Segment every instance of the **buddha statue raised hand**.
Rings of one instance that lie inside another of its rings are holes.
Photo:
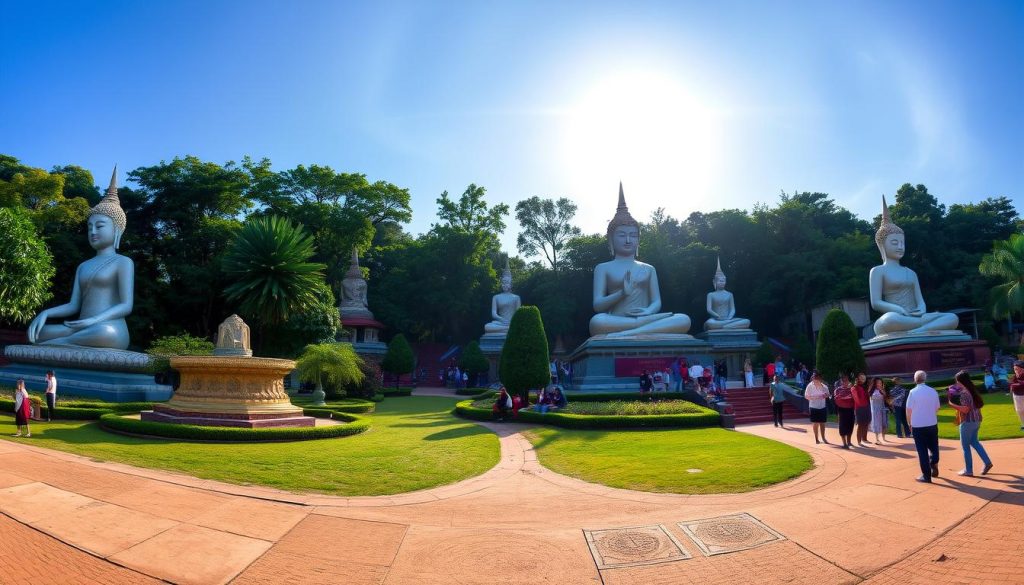
[[[639,223],[631,216],[625,203],[623,190],[620,182],[618,209],[607,230],[607,237],[614,258],[597,266],[594,273],[593,306],[597,314],[591,319],[589,327],[592,336],[626,337],[645,334],[685,334],[691,325],[688,315],[678,313],[660,312],[662,304],[657,274],[654,266],[636,260],[639,243]]]
[[[71,298],[68,303],[44,310],[31,321],[27,333],[30,343],[78,346],[125,350],[129,344],[129,335],[125,319],[133,309],[134,265],[131,259],[115,253],[128,222],[120,204],[117,192],[116,165],[109,187],[103,199],[92,209],[88,218],[88,237],[90,245],[96,252],[95,256],[79,265],[76,271]],[[46,323],[49,319],[77,317],[60,323]]]

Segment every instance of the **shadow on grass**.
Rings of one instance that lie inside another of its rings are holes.
[[[431,434],[423,438],[424,440],[431,441],[440,441],[487,434],[491,434],[491,430],[475,425],[469,425],[464,427],[450,429]]]

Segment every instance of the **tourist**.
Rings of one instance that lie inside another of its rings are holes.
[[[513,406],[512,399],[504,386],[502,386],[492,408],[492,411],[497,421],[501,422],[511,411]]]
[[[17,428],[17,432],[12,436],[19,437],[23,436],[22,427],[24,427],[24,437],[31,437],[29,425],[29,421],[31,417],[31,401],[23,379],[17,379],[14,395],[14,402],[15,420]]]
[[[689,377],[693,384],[695,391],[700,387],[703,374],[703,367],[698,363],[689,368]]]
[[[744,361],[743,367],[744,375],[744,379],[745,387],[749,388],[753,386],[753,367],[751,361],[748,356]]]
[[[653,385],[653,381],[650,375],[645,368],[639,378],[639,383],[641,399],[646,393],[651,391]]]
[[[781,377],[776,375],[770,385],[770,392],[769,392],[773,415],[773,423],[775,427],[784,427],[783,422],[783,409],[786,399],[784,386]]]
[[[995,386],[1000,389],[1008,387],[1008,371],[996,361],[991,368],[993,374]]]
[[[566,397],[561,388],[556,386],[554,390],[553,395],[550,400],[550,407],[554,409],[561,409],[566,407],[568,402]]]
[[[51,421],[54,415],[56,403],[57,384],[57,380],[54,372],[51,370],[46,372],[46,387],[45,396],[47,407],[47,422]]]
[[[1014,362],[1012,379],[1010,382],[1009,389],[1012,395],[1014,406],[1020,422],[1020,430],[1024,431],[1024,360],[1018,360]]]
[[[652,376],[652,384],[653,392],[659,392],[665,390],[665,386],[664,375],[661,369],[656,369]]]
[[[763,385],[769,385],[771,381],[775,375],[775,362],[770,362],[764,366],[763,371]]]
[[[854,400],[848,375],[843,374],[835,388],[833,395],[838,417],[838,428],[842,441],[844,449],[850,449],[852,446],[851,436],[853,432],[854,422]]]
[[[865,373],[858,373],[856,377],[855,382],[851,389],[854,401],[855,415],[857,427],[857,442],[859,446],[864,447],[868,446],[867,441],[867,434],[871,419],[871,409],[866,385],[867,379]]]
[[[469,380],[468,374],[467,370],[462,372],[461,387],[463,388],[467,388]]]
[[[887,405],[890,399],[884,385],[882,378],[873,378],[869,386],[869,395],[871,422],[870,424],[871,430],[875,435],[875,444],[880,445],[886,440],[885,437],[889,425],[888,410]]]
[[[779,377],[783,382],[787,376],[785,364],[782,359],[782,355],[777,355],[776,360],[774,366],[774,374]]]
[[[992,372],[991,367],[985,367],[983,382],[986,392],[993,392],[995,389],[995,380]]]
[[[973,476],[973,459],[971,450],[972,446],[985,465],[982,471],[983,476],[993,468],[992,462],[978,437],[982,417],[981,412],[984,402],[974,385],[967,371],[962,370],[955,375],[956,383],[947,389],[947,399],[950,406],[956,410],[956,422],[959,428],[960,438],[965,464],[965,468],[957,473],[962,476]]]
[[[811,382],[805,387],[804,396],[808,401],[810,421],[811,422],[816,444],[822,442],[829,444],[825,437],[825,431],[827,419],[827,400],[829,397],[828,387],[822,380],[819,372],[816,371],[811,374]]]
[[[922,475],[918,477],[917,481],[925,483],[932,483],[932,478],[939,475],[938,464],[939,460],[937,414],[940,407],[940,402],[936,390],[926,384],[927,378],[926,372],[918,370],[914,375],[915,386],[910,392],[906,401],[907,416],[909,420],[919,460]]]
[[[512,396],[512,413],[514,418],[518,416],[518,412],[523,406],[523,401],[520,395],[516,394],[517,395]]]
[[[902,386],[900,378],[896,377],[891,379],[892,385],[889,391],[890,403],[893,410],[895,420],[896,432],[898,438],[911,438],[911,430],[907,420],[905,404],[907,392],[906,388]]]

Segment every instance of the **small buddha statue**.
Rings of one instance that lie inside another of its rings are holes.
[[[734,295],[730,292],[725,290],[726,278],[718,259],[716,272],[713,281],[714,291],[707,293],[706,308],[710,317],[704,324],[705,331],[728,329],[750,329],[750,320],[735,317],[735,306]]]
[[[927,312],[917,275],[914,271],[901,265],[900,261],[905,252],[905,236],[903,230],[891,221],[887,205],[883,195],[881,221],[875,236],[875,240],[881,254],[883,263],[871,269],[869,278],[871,307],[883,315],[873,324],[876,336],[892,334],[915,334],[943,330],[956,330],[959,318],[952,313]]]
[[[250,328],[237,314],[233,314],[218,326],[218,330],[216,346],[214,350],[214,355],[235,356],[251,356]]]
[[[363,276],[359,265],[357,249],[353,247],[350,267],[345,276],[342,282],[342,307],[357,309],[367,309],[367,284]]]
[[[626,337],[645,334],[686,334],[691,323],[687,315],[679,313],[660,312],[662,304],[656,268],[636,259],[639,242],[639,223],[631,216],[625,203],[623,190],[620,182],[618,207],[615,215],[608,225],[607,236],[614,259],[596,266],[594,274],[593,306],[597,314],[591,319],[589,327],[592,336]]]
[[[512,317],[522,304],[519,296],[511,292],[512,288],[512,274],[506,257],[505,267],[500,280],[502,292],[494,295],[492,299],[491,314],[493,320],[484,326],[485,334],[495,334],[506,335]]]
[[[125,319],[133,310],[134,265],[131,259],[116,253],[127,222],[126,216],[120,205],[117,190],[115,166],[108,189],[104,197],[91,211],[87,220],[89,244],[96,252],[96,256],[81,263],[76,270],[71,298],[68,303],[41,311],[30,323],[27,333],[30,343],[78,346],[125,350],[129,344],[129,335]],[[47,324],[48,319],[78,317],[57,323]]]

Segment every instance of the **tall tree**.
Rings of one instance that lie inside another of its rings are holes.
[[[0,211],[0,322],[23,323],[30,320],[50,297],[49,288],[54,272],[52,257],[26,213],[22,209],[2,207]]]
[[[504,217],[510,212],[507,204],[499,204],[489,208],[484,198],[487,189],[471,183],[457,201],[453,201],[445,190],[437,200],[438,208],[438,217],[443,221],[440,225],[466,233],[475,234],[491,234],[495,237],[504,231],[505,227]]]
[[[526,399],[530,390],[545,386],[551,379],[549,364],[549,348],[540,312],[535,306],[523,306],[518,309],[510,322],[508,334],[502,352],[499,365],[499,374],[501,381],[511,394],[517,394]]]
[[[581,235],[580,228],[570,224],[577,210],[577,206],[567,198],[560,198],[556,201],[551,199],[543,199],[536,196],[517,202],[516,207],[516,217],[522,228],[517,238],[517,247],[520,253],[530,256],[544,256],[553,271],[558,272],[559,266],[559,255],[569,239]]]
[[[984,256],[979,266],[981,274],[997,279],[999,283],[991,289],[991,302],[993,317],[1001,318],[1024,312],[1024,234],[1014,234],[1007,240],[995,242],[991,253]]]

